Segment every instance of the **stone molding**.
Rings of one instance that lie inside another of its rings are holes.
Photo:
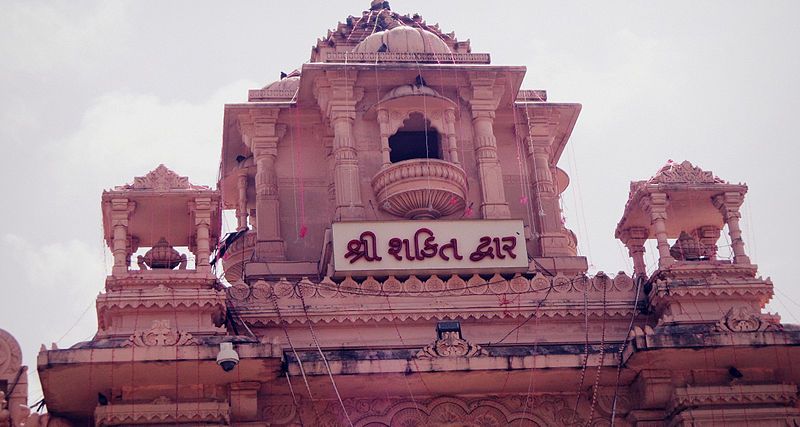
[[[95,407],[95,427],[137,424],[162,424],[203,423],[223,424],[227,425],[230,421],[229,406],[227,402],[186,402],[172,403],[160,398],[151,403],[137,403],[115,404]]]
[[[98,296],[96,302],[99,330],[105,330],[108,326],[108,316],[110,312],[126,310],[171,309],[194,310],[202,309],[206,312],[211,311],[217,311],[224,314],[226,307],[224,292],[211,289],[173,289],[162,284],[154,288],[143,290],[122,290],[103,293]]]
[[[199,342],[190,333],[170,327],[170,320],[154,320],[150,329],[142,331],[136,331],[123,346],[145,347],[162,346],[174,346],[199,345]]]
[[[270,101],[279,100],[292,100],[297,93],[297,89],[288,90],[282,89],[252,89],[248,91],[248,102]]]
[[[354,63],[368,63],[399,62],[457,64],[491,64],[490,54],[486,53],[424,53],[402,52],[340,52],[328,51],[325,56],[325,62]]]
[[[452,331],[442,332],[442,337],[438,339],[431,344],[425,347],[416,354],[416,358],[462,357],[487,356],[488,352],[479,345],[470,342],[462,338],[458,332]]]

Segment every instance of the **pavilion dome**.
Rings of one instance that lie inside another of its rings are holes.
[[[301,74],[299,70],[294,70],[286,76],[277,81],[268,84],[261,89],[263,90],[290,91],[296,91],[299,86],[300,76]]]
[[[387,30],[374,33],[368,36],[355,47],[353,52],[360,53],[384,52],[401,53],[452,53],[447,44],[437,35],[430,31],[420,28],[401,25]]]

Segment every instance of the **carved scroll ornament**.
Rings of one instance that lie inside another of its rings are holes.
[[[458,332],[454,331],[447,331],[442,333],[441,337],[431,344],[425,347],[417,353],[416,358],[460,357],[487,356],[488,352],[480,346],[469,342],[460,337]]]
[[[199,343],[190,333],[171,328],[168,320],[155,320],[149,330],[143,331],[136,331],[129,339],[125,345],[139,347],[162,346],[174,346],[199,345]]]
[[[715,326],[715,331],[720,332],[751,332],[778,331],[782,329],[780,325],[764,319],[749,306],[732,307],[726,314]]]

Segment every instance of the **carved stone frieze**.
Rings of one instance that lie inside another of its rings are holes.
[[[154,320],[150,329],[143,331],[136,331],[123,346],[145,347],[160,346],[175,346],[198,345],[200,344],[190,333],[171,328],[168,320]]]
[[[779,331],[783,329],[780,324],[771,322],[770,320],[763,317],[749,306],[732,307],[726,314],[715,326],[715,331],[720,332],[750,332]]]
[[[547,294],[550,301],[535,312],[541,317],[559,317],[584,316],[584,306],[575,302],[582,302],[585,293],[589,301],[589,316],[599,316],[604,311],[608,317],[630,316],[635,308],[631,304],[635,291],[634,283],[631,277],[623,273],[613,278],[601,272],[595,277],[558,275],[551,277],[539,274],[533,277],[517,275],[509,279],[496,275],[487,279],[476,274],[465,280],[458,275],[444,276],[431,275],[423,280],[413,275],[403,279],[392,276],[382,280],[372,276],[356,279],[348,277],[338,283],[327,277],[319,281],[306,279],[294,282],[284,278],[276,282],[259,280],[249,285],[242,283],[227,288],[226,293],[232,309],[251,325],[268,325],[277,321],[271,297],[275,296],[286,320],[303,322],[306,316],[301,308],[299,292],[302,292],[306,305],[318,307],[309,311],[312,322],[374,321],[387,320],[443,320],[451,316],[479,319],[527,317],[537,307],[537,302]],[[414,311],[394,310],[386,307],[386,298],[410,298],[421,303],[426,297],[452,299],[453,308],[447,310],[435,309],[426,305],[423,309]],[[479,301],[487,304],[487,310],[479,311],[458,309],[459,302],[469,305]],[[502,303],[515,298],[526,303],[509,306]],[[356,310],[351,305],[353,301],[360,301]],[[605,308],[601,302],[604,294],[606,298]],[[467,303],[464,298],[474,298],[473,302]],[[348,310],[342,310],[339,304],[348,306]],[[491,303],[483,300],[491,298]]]
[[[389,399],[385,398],[369,399],[345,399],[343,403],[354,426],[358,427],[393,426],[476,426],[489,427],[514,425],[525,427],[607,425],[608,420],[600,414],[596,414],[592,423],[587,425],[586,416],[574,410],[574,398],[548,395],[512,395],[510,396],[490,396],[474,399],[444,396],[425,400]],[[315,411],[307,410],[301,414],[306,425],[329,426],[347,425],[348,421],[338,401],[321,402],[324,406]],[[267,420],[278,426],[297,425],[300,420],[290,402],[279,401],[273,406],[267,406],[263,413]]]
[[[462,338],[458,332],[454,331],[447,331],[442,333],[441,337],[431,344],[425,347],[416,354],[416,358],[462,357],[487,356],[488,352],[479,345],[470,342]]]

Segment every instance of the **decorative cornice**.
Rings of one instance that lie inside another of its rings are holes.
[[[470,342],[462,338],[459,332],[455,331],[445,331],[440,338],[425,347],[416,354],[417,358],[463,357],[483,356],[487,356],[488,352],[479,345]]]
[[[155,288],[142,290],[118,290],[100,294],[97,298],[96,305],[99,327],[103,331],[107,326],[106,317],[109,312],[121,310],[173,309],[196,310],[200,309],[224,312],[226,308],[225,292],[209,289],[173,289],[163,285],[159,285]]]
[[[769,384],[767,385],[741,385],[719,386],[698,386],[679,388],[675,389],[670,403],[667,412],[673,414],[689,408],[706,407],[710,406],[761,405],[793,406],[797,401],[797,386],[793,384]]]
[[[97,406],[95,410],[95,423],[96,427],[136,424],[162,424],[185,423],[204,423],[223,424],[227,425],[230,421],[229,406],[227,402],[191,402],[167,403],[157,398],[156,402],[145,404],[114,404],[103,406]]]

